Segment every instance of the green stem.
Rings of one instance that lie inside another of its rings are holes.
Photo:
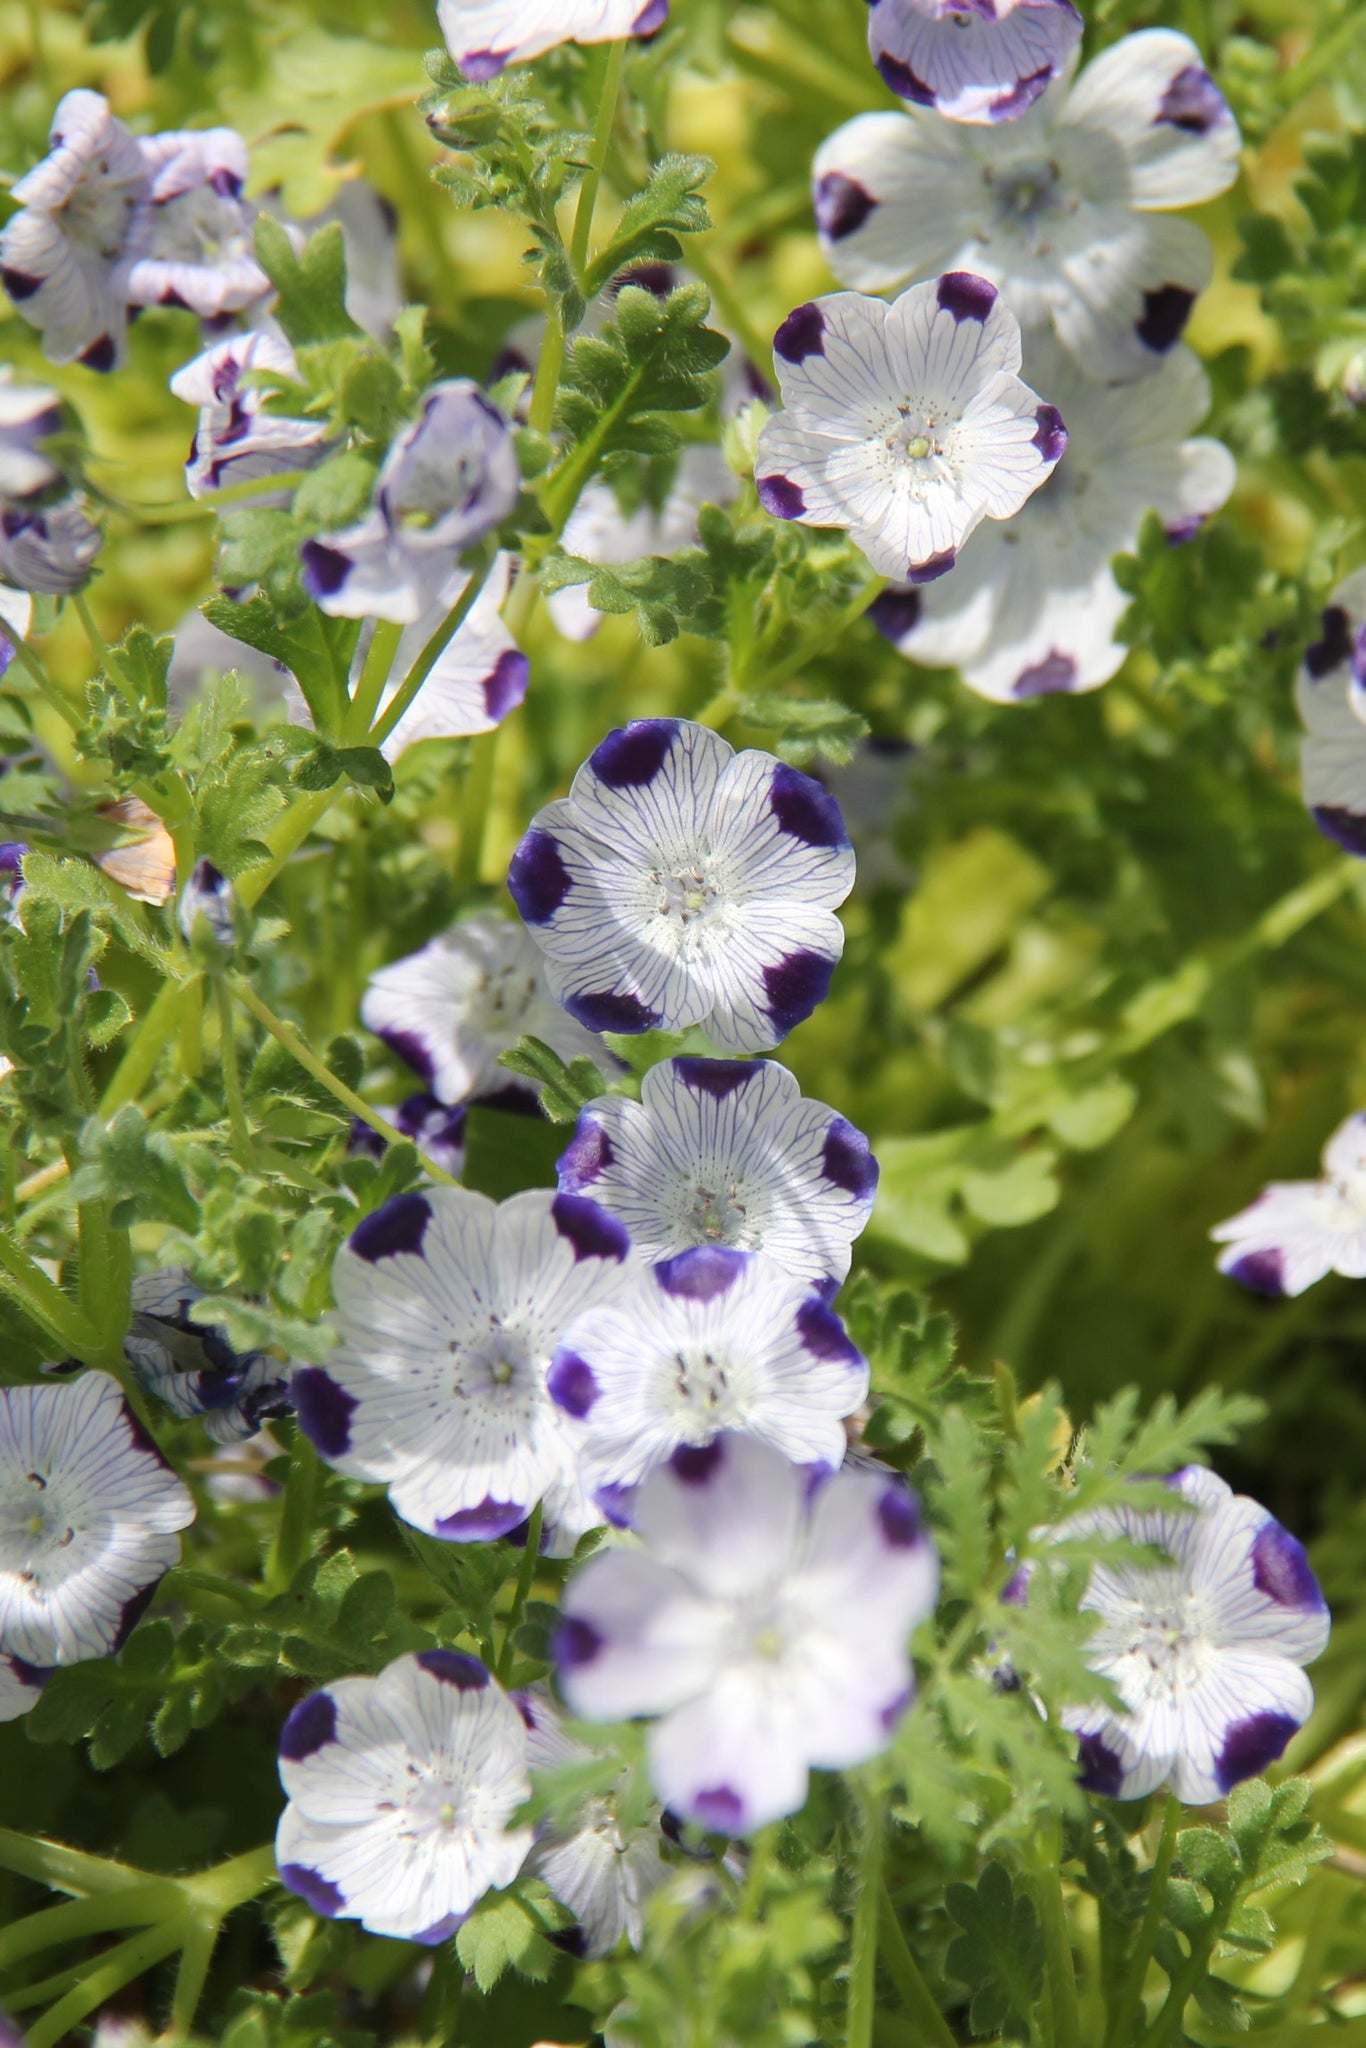
[[[275,493],[295,488],[306,480],[312,472],[298,471],[274,474],[226,487],[203,500],[191,499],[143,504],[102,495],[115,511],[150,526],[217,517],[222,508],[250,502],[265,492]]]
[[[281,1515],[268,1566],[267,1585],[271,1592],[286,1591],[307,1558],[319,1469],[318,1455],[310,1440],[298,1429],[293,1449]]]
[[[51,1337],[62,1350],[90,1362],[98,1358],[101,1348],[99,1333],[80,1308],[67,1297],[7,1232],[0,1231],[0,1284],[6,1285],[31,1319]]]
[[[85,1896],[124,1890],[147,1883],[147,1874],[135,1867],[81,1852],[51,1841],[0,1827],[0,1868],[58,1891]]]
[[[555,403],[566,350],[566,337],[560,301],[554,300],[548,305],[546,330],[542,341],[528,414],[528,424],[531,429],[544,435],[549,435],[553,422]]]
[[[165,1048],[176,1031],[188,984],[177,979],[167,979],[141,1018],[99,1102],[98,1115],[106,1121],[122,1106],[138,1097],[150,1079]]]
[[[190,1877],[178,1880],[182,1888],[214,1918],[221,1919],[256,1896],[276,1879],[277,1869],[274,1845],[267,1843]]]
[[[955,2041],[905,1940],[889,1893],[884,1883],[880,1889],[879,1920],[882,1960],[896,1987],[904,2008],[922,2035],[927,2048],[957,2048]]]
[[[213,981],[220,1033],[220,1057],[234,1156],[244,1169],[254,1172],[255,1166],[251,1131],[246,1116],[238,1058],[232,997],[226,973],[221,969],[214,972]]]
[[[398,725],[447,646],[481,596],[487,575],[487,559],[474,564],[459,597],[423,648],[408,675],[390,703],[369,732],[369,745],[380,748]]]
[[[888,578],[876,574],[866,580],[846,603],[818,629],[804,638],[797,648],[773,667],[763,666],[760,679],[766,689],[772,689],[839,642],[846,631],[860,620],[870,605],[886,586]],[[763,663],[765,652],[764,644],[760,639],[749,667],[758,667]]]
[[[403,626],[381,619],[376,625],[346,721],[345,736],[349,744],[362,744],[371,727],[403,633]]]
[[[615,120],[628,43],[623,39],[606,45],[597,112],[586,172],[579,189],[570,248],[570,261],[576,277],[582,277],[586,266],[593,221]]]
[[[778,1824],[772,1824],[760,1830],[751,1844],[741,1903],[741,1909],[746,1919],[757,1924],[761,1917],[761,1909],[777,1840]]]
[[[862,1799],[863,1838],[859,1866],[859,1884],[851,1940],[851,1955],[848,1986],[847,2048],[871,2048],[876,2004],[876,1972],[885,1834],[885,1819],[881,1801],[870,1794]]]
[[[1150,1874],[1149,1889],[1143,1919],[1112,2010],[1104,2048],[1125,2048],[1135,2038],[1136,2024],[1142,2020],[1142,1993],[1164,1912],[1167,1884],[1175,1854],[1182,1806],[1169,1788],[1164,1808],[1160,1836]]]
[[[495,1676],[505,1684],[511,1675],[515,1654],[514,1636],[519,1625],[533,1584],[539,1558],[543,1518],[543,1503],[538,1502],[529,1521],[525,1545],[517,1576],[512,1603],[507,1619]]]
[[[0,633],[9,644],[15,656],[45,699],[70,727],[74,731],[81,731],[84,721],[82,715],[52,680],[39,658],[23,639],[4,622],[0,620]]]
[[[173,2040],[189,2037],[209,1972],[219,1932],[219,1925],[215,1922],[192,1926],[185,1939],[175,1983],[168,2032]]]
[[[4,1969],[47,1948],[118,1928],[151,1924],[174,1914],[182,1902],[178,1887],[172,1882],[149,1878],[143,1883],[78,1899],[30,1914],[0,1932],[0,1969]]]
[[[125,679],[111,662],[109,648],[83,590],[72,592],[71,602],[79,617],[97,664],[124,695],[134,702]]]
[[[1047,1972],[1053,2012],[1053,2028],[1050,2038],[1051,2048],[1081,2048],[1081,2027],[1075,1966],[1061,1880],[1062,1847],[1059,1832],[1055,1830],[1051,1847],[1053,1852],[1036,1872],[1034,1889],[1044,1937]]]
[[[340,795],[338,788],[334,786],[326,790],[308,792],[291,805],[284,818],[264,836],[271,849],[271,859],[261,866],[248,871],[235,881],[238,898],[249,908],[254,907],[289,859]]]
[[[492,732],[472,739],[469,768],[464,785],[460,824],[461,836],[456,877],[457,886],[465,890],[477,887],[480,877],[481,862],[493,786],[499,727]]]
[[[575,506],[583,488],[596,467],[599,453],[617,424],[633,403],[645,373],[641,367],[633,370],[615,399],[600,415],[591,429],[547,479],[542,494],[542,508],[551,528],[551,538],[558,538]]]
[[[81,2020],[182,1945],[186,1930],[175,1921],[158,1923],[98,1957],[93,1965],[81,1971],[78,1984],[27,2029],[27,2048],[52,2048]]]

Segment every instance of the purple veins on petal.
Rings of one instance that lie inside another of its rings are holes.
[[[315,1367],[304,1367],[293,1373],[291,1390],[300,1426],[310,1441],[326,1458],[339,1456],[350,1450],[350,1420],[357,1406],[356,1399],[323,1370]]]
[[[1366,813],[1358,813],[1343,807],[1313,806],[1310,812],[1319,831],[1349,852],[1366,857]]]
[[[341,551],[314,539],[303,541],[300,552],[304,588],[310,597],[317,600],[335,595],[344,585],[353,568],[352,559]]]
[[[1321,639],[1305,650],[1304,665],[1312,680],[1320,680],[1338,667],[1351,660],[1354,648],[1350,616],[1342,606],[1328,606],[1321,615]]]
[[[644,787],[652,781],[662,766],[678,736],[679,726],[675,719],[634,720],[625,727],[609,733],[590,755],[588,766],[600,782],[614,789]]]
[[[780,761],[774,771],[770,788],[770,807],[781,830],[813,847],[842,848],[850,843],[838,802],[812,778]]]
[[[574,1352],[561,1351],[554,1359],[549,1370],[547,1384],[552,1400],[568,1413],[579,1419],[585,1418],[601,1392],[590,1364]]]
[[[1246,1254],[1230,1264],[1227,1270],[1228,1274],[1250,1290],[1275,1298],[1283,1296],[1285,1292],[1283,1259],[1279,1250],[1270,1248]]]
[[[844,172],[832,171],[821,176],[816,183],[813,200],[815,216],[821,233],[831,240],[838,240],[854,232],[865,223],[877,203],[864,186]]]
[[[920,562],[909,564],[906,572],[908,581],[913,585],[919,586],[938,580],[952,570],[956,562],[956,549],[951,547]]]
[[[748,1085],[761,1070],[753,1061],[713,1059],[694,1056],[679,1056],[671,1063],[677,1078],[685,1085],[720,1100]]]
[[[1280,1757],[1291,1740],[1298,1733],[1300,1724],[1292,1716],[1273,1711],[1264,1711],[1230,1725],[1215,1765],[1215,1774],[1221,1789],[1227,1792],[1240,1782],[1258,1775],[1270,1764]]]
[[[493,670],[484,680],[483,691],[487,715],[494,721],[500,721],[525,700],[529,677],[529,663],[527,657],[517,649],[507,648],[500,654]]]
[[[782,323],[774,335],[773,352],[789,364],[798,365],[811,355],[824,354],[825,319],[820,307],[815,302],[809,302],[793,310]]]
[[[590,1663],[598,1656],[604,1645],[604,1638],[592,1624],[582,1617],[570,1614],[562,1615],[554,1631],[552,1642],[552,1657],[556,1664],[569,1669],[580,1668]]]
[[[786,956],[774,965],[764,967],[762,973],[765,989],[765,1006],[778,1035],[784,1035],[806,1019],[824,999],[828,991],[835,963],[828,957],[804,949]]]
[[[1190,64],[1177,74],[1164,92],[1155,121],[1171,125],[1189,133],[1205,135],[1228,115],[1227,105],[1209,73],[1199,64]]]
[[[1270,1518],[1258,1532],[1251,1549],[1254,1582],[1260,1591],[1281,1606],[1320,1612],[1326,1604],[1318,1581],[1302,1544],[1276,1520]]]
[[[822,1150],[822,1172],[827,1179],[861,1201],[871,1198],[878,1184],[879,1169],[866,1136],[844,1117],[836,1117],[828,1129]]]
[[[333,1918],[342,1913],[346,1905],[346,1897],[337,1886],[312,1867],[291,1863],[280,1865],[279,1875],[285,1886],[303,1898],[313,1911],[325,1917]]]
[[[434,1533],[447,1541],[492,1541],[504,1536],[527,1518],[527,1503],[509,1503],[487,1497],[475,1507],[458,1510],[447,1516],[436,1518],[433,1524]]]
[[[430,1204],[422,1194],[404,1193],[392,1197],[360,1223],[352,1233],[348,1242],[351,1252],[372,1263],[398,1254],[421,1255],[425,1233],[432,1216]]]
[[[761,504],[772,516],[788,520],[798,520],[806,510],[804,494],[800,487],[783,475],[775,473],[756,479],[756,489]]]
[[[557,841],[547,831],[534,827],[525,834],[512,859],[509,870],[508,887],[519,912],[527,923],[533,925],[547,923],[562,906],[570,892],[571,882]]]
[[[318,1691],[308,1696],[293,1708],[285,1721],[280,1737],[280,1756],[288,1761],[301,1762],[335,1739],[337,1722],[335,1702],[327,1691]]]
[[[1173,348],[1183,333],[1195,300],[1195,293],[1184,287],[1169,284],[1144,293],[1144,314],[1135,327],[1138,338],[1146,347],[1157,353],[1165,354]]]
[[[897,643],[919,623],[924,601],[917,590],[889,588],[880,593],[868,608],[866,615],[884,639]]]
[[[879,1525],[888,1543],[897,1548],[910,1548],[922,1540],[923,1520],[918,1500],[908,1487],[898,1483],[887,1486],[879,1499],[877,1512]]]
[[[841,1320],[822,1298],[814,1294],[802,1302],[796,1314],[797,1329],[805,1348],[823,1361],[864,1368],[865,1359],[849,1337]]]
[[[1117,1797],[1121,1794],[1124,1773],[1120,1755],[1107,1744],[1099,1734],[1086,1734],[1080,1737],[1078,1758],[1080,1782],[1085,1789],[1108,1797]]]
[[[987,280],[970,271],[947,272],[939,278],[936,297],[940,308],[950,313],[958,324],[969,318],[984,323],[996,302],[998,295],[996,287]]]
[[[684,1484],[701,1486],[707,1484],[725,1459],[725,1444],[719,1437],[702,1445],[681,1445],[675,1448],[667,1461],[668,1467]]]
[[[628,992],[592,991],[565,996],[563,1005],[574,1018],[588,1029],[599,1032],[616,1032],[629,1035],[653,1029],[661,1023],[661,1014],[651,1009],[637,996]]]
[[[606,1130],[591,1116],[583,1113],[574,1137],[555,1165],[561,1191],[575,1194],[598,1180],[604,1171],[614,1163],[616,1155]]]
[[[1039,448],[1045,460],[1051,462],[1059,460],[1067,448],[1069,435],[1061,414],[1056,407],[1046,403],[1038,407],[1035,415],[1036,425],[1032,440],[1033,444]]]
[[[657,1263],[653,1270],[658,1284],[671,1296],[699,1301],[713,1300],[730,1289],[748,1265],[751,1254],[718,1244],[691,1248]]]
[[[700,1790],[692,1799],[692,1816],[699,1825],[714,1833],[730,1835],[737,1833],[743,1824],[745,1808],[742,1798],[730,1787],[722,1786]]]
[[[1045,695],[1069,693],[1075,689],[1077,678],[1077,664],[1073,657],[1053,650],[1041,661],[1021,671],[1014,685],[1012,694],[1018,699],[1024,700]]]
[[[488,1686],[490,1678],[486,1667],[474,1656],[442,1648],[417,1653],[416,1662],[423,1671],[462,1692],[482,1690]]]

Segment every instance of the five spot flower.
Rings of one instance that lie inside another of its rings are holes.
[[[1080,40],[1083,19],[1070,0],[871,0],[868,29],[870,52],[883,79],[897,95],[958,122],[1012,121],[1027,110],[1064,65]]]
[[[1366,1278],[1366,1113],[1350,1116],[1327,1143],[1323,1157],[1324,1174],[1319,1180],[1272,1183],[1248,1208],[1212,1229],[1211,1236],[1227,1248],[1219,1254],[1218,1268],[1254,1291],[1272,1296],[1296,1296],[1332,1271],[1352,1279]]]
[[[468,80],[485,81],[512,63],[524,63],[563,43],[596,44],[652,34],[662,26],[668,15],[668,0],[438,0],[438,20],[450,54]]]
[[[1366,856],[1366,571],[1357,571],[1337,590],[1323,613],[1319,637],[1306,651],[1297,686],[1297,704],[1307,732],[1302,751],[1303,797],[1320,832],[1353,853]]]

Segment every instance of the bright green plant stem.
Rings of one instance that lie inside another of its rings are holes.
[[[168,978],[141,1017],[98,1104],[98,1115],[106,1120],[127,1102],[136,1100],[152,1077],[162,1053],[176,1032],[187,996],[188,984],[178,978]]]
[[[1163,1916],[1167,1883],[1173,1863],[1182,1808],[1174,1793],[1169,1790],[1165,1801],[1161,1832],[1150,1875],[1149,1891],[1143,1919],[1110,2016],[1104,2048],[1127,2048],[1134,2037],[1135,2024],[1142,2019],[1142,1993]]]
[[[904,2008],[927,2048],[957,2048],[957,2044],[905,1940],[889,1893],[883,1882],[880,1886],[878,1925],[881,1941],[882,1960],[895,1985]]]
[[[255,1167],[252,1137],[246,1114],[238,1059],[232,994],[226,973],[221,968],[212,975],[220,1038],[220,1060],[234,1156],[244,1169],[252,1171]]]
[[[470,762],[462,792],[460,820],[460,843],[456,877],[457,887],[472,890],[479,882],[494,781],[499,728],[474,738],[471,743]]]
[[[511,1675],[516,1654],[514,1638],[521,1621],[534,1580],[539,1559],[543,1519],[543,1502],[538,1502],[529,1521],[526,1539],[504,1632],[495,1675],[500,1682],[507,1682]]]
[[[594,218],[613,129],[628,46],[627,39],[622,39],[602,46],[604,54],[598,107],[586,171],[578,193],[570,250],[570,260],[576,275],[582,275],[586,265]]]
[[[62,1350],[90,1362],[97,1359],[102,1348],[100,1334],[79,1306],[67,1297],[8,1232],[0,1231],[0,1282],[30,1318]]]
[[[872,2048],[876,1993],[876,1973],[885,1835],[885,1816],[881,1798],[867,1791],[861,1801],[862,1838],[859,1861],[858,1885],[851,1939],[846,2036],[847,2048]]]
[[[370,730],[403,633],[402,625],[380,620],[376,625],[346,721],[344,736],[349,744],[363,743]]]
[[[285,1591],[307,1558],[320,1466],[316,1450],[302,1430],[298,1428],[292,1453],[282,1510],[267,1570],[267,1589],[274,1593]]]
[[[325,790],[307,792],[292,803],[282,819],[264,836],[272,854],[268,862],[249,870],[235,882],[238,898],[249,908],[256,904],[290,858],[340,795],[340,791],[335,785]]]
[[[1053,2016],[1052,2048],[1082,2048],[1081,2024],[1072,1943],[1061,1879],[1062,1844],[1060,1828],[1049,1829],[1043,1853],[1034,1873],[1034,1891],[1044,1939],[1046,1964]]]
[[[0,620],[0,633],[9,644],[20,664],[43,697],[73,731],[79,731],[83,723],[81,712],[49,676],[45,667],[35,651],[16,633]]]
[[[265,493],[275,494],[296,488],[309,477],[309,470],[273,474],[266,478],[256,478],[224,488],[203,500],[187,499],[155,503],[148,503],[106,498],[115,510],[143,524],[158,525],[218,517],[223,509],[249,503]]]
[[[471,565],[471,572],[462,592],[421,651],[408,675],[383,714],[377,719],[369,733],[369,745],[380,747],[395,729],[409,708],[445,649],[473,608],[483,591],[487,573],[487,549],[482,558]]]

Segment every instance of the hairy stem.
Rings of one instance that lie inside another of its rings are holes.
[[[884,1883],[880,1890],[879,1925],[883,1961],[905,2008],[928,2048],[957,2048],[955,2041],[905,1940],[889,1893]]]
[[[1169,1788],[1164,1806],[1161,1832],[1150,1875],[1149,1890],[1143,1919],[1111,2013],[1104,2048],[1124,2048],[1133,2039],[1134,2025],[1141,2012],[1142,1992],[1163,1915],[1167,1882],[1175,1854],[1182,1805]]]
[[[387,708],[374,724],[369,734],[369,745],[381,747],[401,721],[445,649],[481,596],[487,576],[487,553],[482,561],[476,561],[460,595],[421,651],[408,675]]]
[[[848,2048],[872,2048],[874,2015],[876,2006],[876,1973],[885,1833],[885,1818],[881,1799],[867,1793],[861,1801],[863,1834],[859,1862],[858,1890],[851,1938],[846,2039]]]
[[[543,1519],[543,1503],[538,1502],[529,1521],[524,1549],[514,1589],[513,1599],[506,1622],[495,1675],[500,1682],[506,1683],[511,1674],[515,1655],[514,1635],[519,1625],[534,1581],[539,1558]]]
[[[232,995],[226,975],[221,969],[213,974],[214,993],[219,1022],[220,1042],[220,1060],[234,1156],[244,1169],[251,1171],[255,1168],[252,1137],[245,1110],[238,1057]]]
[[[594,216],[613,129],[628,44],[624,38],[606,45],[598,106],[586,173],[579,189],[570,249],[570,260],[576,276],[581,276],[586,266]]]

